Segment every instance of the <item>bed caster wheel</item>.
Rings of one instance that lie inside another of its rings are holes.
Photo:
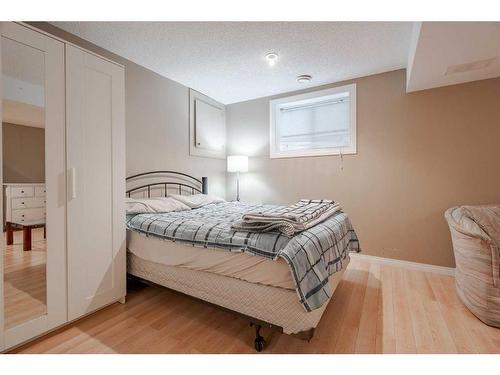
[[[261,325],[257,324],[255,324],[256,333],[256,337],[254,343],[255,350],[258,352],[262,352],[266,343],[264,337],[263,338],[260,334]],[[250,326],[254,326],[254,323],[250,323]]]
[[[264,348],[265,344],[265,341],[263,337],[261,336],[256,338],[254,343],[255,349],[258,352],[262,352]]]

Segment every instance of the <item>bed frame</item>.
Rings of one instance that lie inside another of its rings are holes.
[[[150,198],[151,196],[151,192],[158,188],[163,190],[163,196],[166,197],[169,191],[169,188],[173,186],[178,194],[188,193],[193,194],[197,193],[208,194],[208,177],[202,177],[199,179],[184,173],[172,171],[150,171],[152,172],[147,172],[136,174],[126,178],[126,184],[151,179],[168,179],[161,181],[156,181],[134,187],[126,190],[127,197],[131,197],[131,194],[141,194]]]
[[[160,196],[166,196],[173,191],[178,194],[183,194],[188,195],[197,193],[208,194],[208,177],[202,177],[200,179],[184,173],[172,171],[151,171],[133,175],[126,178],[126,185],[137,185],[126,190],[126,197],[137,196],[145,197]],[[283,333],[283,328],[274,324],[226,308],[186,294],[186,295],[197,300],[217,307],[221,309],[230,311],[249,321],[251,327],[255,327],[255,339],[254,344],[255,348],[258,352],[262,351],[266,343],[264,337],[261,336],[260,331],[262,327],[267,327],[278,332]],[[126,274],[130,283],[139,282],[145,284],[158,286],[166,288],[149,280],[130,274]],[[293,334],[291,335],[300,339],[309,341],[313,337],[314,331],[314,327],[312,329]],[[185,294],[172,289],[169,289],[177,293]],[[149,180],[150,182],[144,183]]]

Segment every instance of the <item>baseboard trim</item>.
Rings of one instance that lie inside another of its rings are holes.
[[[376,263],[399,267],[416,270],[424,272],[429,272],[444,275],[451,276],[455,276],[455,268],[433,265],[401,260],[380,257],[358,253],[350,253],[351,257],[355,259],[365,260]]]

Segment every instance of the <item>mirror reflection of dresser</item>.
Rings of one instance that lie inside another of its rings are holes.
[[[46,207],[46,191],[45,184],[37,183],[6,183],[4,186],[4,194],[5,200],[4,205],[5,209],[4,226],[6,233],[6,245],[13,245],[13,229],[23,229],[23,250],[28,251],[32,249],[32,228],[44,227],[44,237],[45,239]]]
[[[4,223],[9,222],[37,221],[45,219],[46,212],[45,189],[45,184],[29,183],[4,183],[5,213]]]

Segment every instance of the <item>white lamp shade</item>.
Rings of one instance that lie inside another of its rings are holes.
[[[227,159],[227,171],[230,172],[248,172],[248,156],[245,156],[240,155],[236,156],[228,156]]]

